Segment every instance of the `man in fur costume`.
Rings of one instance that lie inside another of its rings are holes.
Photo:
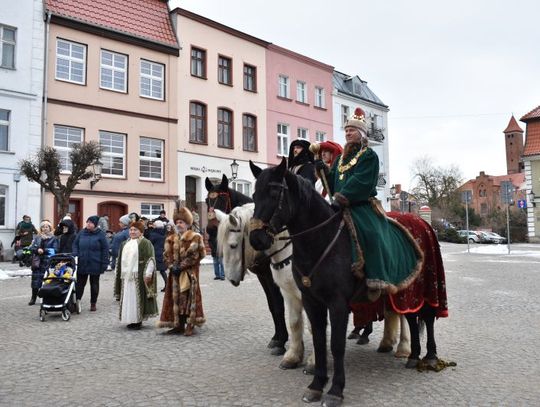
[[[174,211],[173,219],[176,227],[176,233],[170,234],[165,241],[164,256],[166,262],[169,267],[169,274],[166,286],[160,318],[157,327],[170,327],[169,333],[183,333],[187,336],[192,335],[194,326],[201,326],[205,321],[202,304],[202,298],[199,283],[199,263],[205,256],[205,247],[203,237],[191,229],[193,222],[193,217],[190,211],[185,206]]]
[[[314,163],[314,158],[313,153],[309,150],[310,142],[303,139],[297,139],[290,143],[288,161],[288,170],[309,180],[314,186],[316,181],[316,177]]]
[[[423,254],[408,231],[396,222],[386,217],[379,201],[375,198],[379,172],[379,162],[377,154],[368,146],[367,125],[363,109],[357,108],[354,114],[345,124],[346,143],[343,154],[337,159],[328,175],[329,187],[334,198],[334,206],[350,208],[350,212],[353,219],[362,253],[357,254],[353,249],[353,261],[358,269],[363,266],[370,299],[375,300],[383,289],[392,294],[408,286],[415,278],[421,269]]]
[[[153,245],[149,240],[143,237],[144,224],[141,220],[130,223],[129,232],[129,239],[121,243],[116,265],[115,298],[120,301],[119,318],[122,323],[126,323],[128,329],[140,330],[143,320],[158,315],[158,309],[156,299],[156,265]]]

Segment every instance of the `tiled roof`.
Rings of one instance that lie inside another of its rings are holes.
[[[45,0],[45,7],[53,15],[99,27],[172,47],[178,48],[176,37],[169,15],[167,3],[161,0]]]
[[[522,117],[520,120],[524,122],[530,121],[534,119],[540,119],[540,106],[537,107]]]
[[[511,133],[518,132],[523,133],[523,130],[521,129],[513,115],[512,116],[507,127],[503,132],[506,133]]]
[[[491,176],[489,177],[493,179],[493,184],[499,186],[500,186],[501,182],[502,181],[506,181],[510,180],[514,186],[519,188],[525,181],[525,174],[523,173],[514,173],[516,174],[512,174],[497,176]]]
[[[524,147],[523,156],[532,156],[540,154],[540,122],[535,122],[531,123],[527,123],[526,141]]]
[[[351,96],[363,99],[384,107],[389,107],[383,103],[381,99],[375,95],[367,85],[367,82],[363,81],[357,76],[352,77],[338,71],[334,71],[333,76],[333,84],[336,89]]]

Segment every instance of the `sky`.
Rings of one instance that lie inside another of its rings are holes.
[[[540,37],[540,2],[536,0],[456,0],[449,2],[426,0],[388,0],[384,1],[344,0],[338,2],[322,0],[249,0],[170,0],[169,8],[181,7],[241,31],[333,66],[336,70],[362,78],[389,108],[388,125],[390,184],[401,183],[406,190],[414,185],[413,167],[416,160],[427,157],[436,166],[446,168],[457,165],[464,180],[475,178],[481,170],[491,175],[506,175],[504,131],[513,113],[524,131],[526,125],[518,120],[540,104],[540,53],[537,48]]]

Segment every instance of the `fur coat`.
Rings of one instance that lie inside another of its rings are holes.
[[[202,304],[202,298],[199,283],[199,263],[206,255],[203,237],[192,230],[188,230],[180,236],[175,233],[168,236],[165,242],[164,251],[164,258],[169,270],[160,318],[157,327],[165,327],[174,328],[183,327],[185,321],[189,329],[195,326],[201,326],[205,321]],[[180,275],[172,272],[172,267],[180,267]]]

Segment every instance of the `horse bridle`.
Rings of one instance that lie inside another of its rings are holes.
[[[214,210],[216,202],[220,196],[225,196],[226,206],[224,211],[227,215],[232,210],[232,206],[231,199],[229,191],[221,191],[219,192],[213,191],[208,193],[208,209]],[[212,194],[215,194],[215,196],[211,197]]]

